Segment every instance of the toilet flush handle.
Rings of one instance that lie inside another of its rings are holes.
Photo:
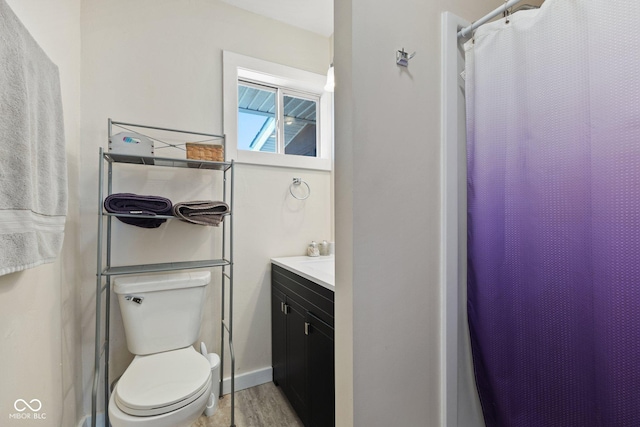
[[[142,304],[144,297],[139,296],[127,295],[124,297],[126,301],[131,301],[138,304]]]

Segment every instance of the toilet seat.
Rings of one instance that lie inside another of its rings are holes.
[[[115,402],[118,408],[125,413],[134,416],[151,416],[164,414],[186,406],[198,399],[207,389],[211,380],[211,368],[206,358],[195,351],[192,346],[182,349],[142,356],[136,356],[121,378],[118,382],[114,391]]]

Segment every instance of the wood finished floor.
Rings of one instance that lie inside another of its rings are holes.
[[[235,397],[235,421],[236,427],[304,427],[300,420],[279,387],[275,386],[273,381],[265,384],[236,392]],[[212,417],[201,416],[191,427],[230,427],[230,396],[226,395],[219,403],[219,408]]]

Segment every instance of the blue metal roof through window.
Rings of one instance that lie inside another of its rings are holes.
[[[269,152],[276,152],[276,131],[275,127],[276,91],[269,88],[260,89],[252,86],[238,85],[238,148],[246,150]]]
[[[277,92],[276,88],[248,86],[250,85],[238,84],[238,149],[267,152],[277,152],[276,129],[276,98]],[[286,94],[283,98],[283,121],[285,154],[293,154],[309,156],[316,156],[316,139],[317,101]]]

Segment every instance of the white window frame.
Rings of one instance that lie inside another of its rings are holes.
[[[227,160],[232,159],[240,163],[322,170],[330,171],[332,162],[332,131],[331,93],[325,91],[326,76],[242,55],[227,51],[223,51],[223,110],[224,118],[223,123],[226,140]],[[281,88],[284,95],[318,97],[318,109],[317,150],[316,157],[303,156],[280,153],[272,153],[244,150],[239,150],[237,146],[238,112],[238,80],[243,80],[268,86]]]

